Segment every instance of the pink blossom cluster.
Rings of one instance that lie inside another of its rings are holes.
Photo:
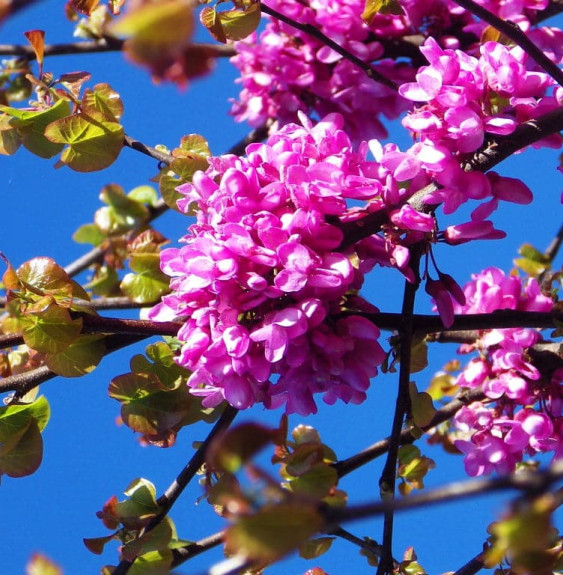
[[[282,22],[271,18],[262,32],[235,44],[238,54],[230,60],[240,70],[242,90],[231,111],[238,121],[246,121],[255,128],[271,118],[277,120],[273,130],[281,125],[296,121],[298,111],[321,116],[335,112],[344,116],[347,130],[355,142],[387,134],[379,117],[395,118],[410,107],[410,103],[397,95],[394,90],[370,79],[365,72],[317,39]],[[412,79],[414,73],[404,64],[398,64],[389,59],[382,59],[384,48],[361,18],[365,0],[313,0],[302,2],[295,0],[271,0],[268,5],[300,23],[315,27],[346,50],[366,62],[376,62],[376,70],[397,83]],[[406,33],[406,27],[402,21],[393,17],[383,17],[381,29],[389,39]]]
[[[422,104],[405,117],[401,123],[420,139],[442,145],[455,152],[462,154],[474,152],[484,143],[486,133],[505,136],[511,134],[519,124],[535,118],[560,106],[563,93],[548,95],[548,90],[555,82],[547,73],[528,69],[528,55],[519,47],[509,48],[499,43],[490,41],[481,45],[479,58],[472,56],[461,50],[443,49],[430,37],[420,49],[430,64],[420,68],[416,75],[416,81],[403,84],[399,89],[399,93],[406,98]],[[561,136],[556,135],[545,140],[541,145],[561,146]]]
[[[337,399],[358,404],[364,400],[369,383],[385,356],[377,340],[380,331],[361,315],[342,315],[343,306],[378,311],[355,294],[363,283],[363,273],[354,262],[354,250],[339,251],[344,232],[330,221],[346,214],[348,200],[363,201],[380,196],[382,185],[377,179],[362,174],[362,166],[377,168],[354,150],[348,137],[342,130],[342,118],[334,116],[313,126],[288,125],[264,144],[249,145],[243,158],[232,155],[211,158],[208,171],[195,173],[192,183],[179,187],[184,198],[177,203],[185,214],[197,210],[197,220],[183,239],[187,245],[162,251],[161,267],[171,278],[172,293],[151,311],[152,320],[184,319],[178,337],[183,344],[178,362],[192,371],[188,384],[194,394],[204,396],[204,406],[214,406],[224,399],[241,410],[261,401],[269,408],[284,404],[287,411],[305,414],[317,411],[313,395],[322,394],[324,401],[332,405]]]
[[[465,455],[464,462],[467,473],[473,476],[486,474],[511,472],[524,456],[553,451],[555,457],[563,457],[563,369],[550,374],[542,374],[530,361],[527,351],[541,339],[539,331],[526,328],[484,330],[474,343],[461,346],[460,353],[478,352],[478,356],[470,360],[459,375],[456,382],[460,387],[473,388],[481,387],[487,399],[464,407],[455,415],[454,424],[463,438],[455,440],[455,444]],[[553,308],[553,300],[542,293],[537,280],[531,278],[525,283],[515,275],[507,276],[498,268],[489,268],[473,276],[473,280],[464,287],[465,305],[454,304],[456,313],[465,314],[490,313],[502,309],[547,312]]]
[[[487,42],[479,55],[479,41],[487,25],[450,0],[401,0],[399,14],[376,14],[369,25],[362,20],[365,0],[270,0],[267,5],[298,23],[310,25],[391,80],[403,85],[399,94],[371,78],[352,62],[310,35],[276,19],[268,19],[263,31],[235,44],[238,54],[230,60],[240,71],[241,92],[231,111],[235,118],[256,127],[268,120],[276,120],[272,129],[296,120],[298,110],[319,117],[336,111],[344,116],[347,130],[355,142],[387,134],[380,117],[393,119],[412,107],[412,101],[426,103],[405,120],[405,125],[413,132],[433,141],[440,141],[462,152],[475,150],[483,140],[483,133],[508,134],[519,123],[535,117],[557,105],[557,100],[544,94],[551,82],[519,48],[509,49],[497,42]],[[553,61],[559,63],[563,56],[563,32],[555,28],[533,26],[537,13],[547,6],[547,0],[489,0],[481,3],[494,14],[517,23]],[[422,52],[431,63],[418,70],[407,61],[418,63],[418,52],[412,40],[416,37],[428,38]],[[458,39],[460,29],[469,34],[463,46]],[[551,144],[559,143],[559,138],[551,137]]]

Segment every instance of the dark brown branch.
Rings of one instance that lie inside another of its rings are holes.
[[[119,52],[123,50],[124,40],[111,37],[106,37],[100,39],[70,43],[52,44],[45,45],[44,50],[44,56],[73,55],[78,55],[113,52]],[[0,56],[19,56],[24,57],[28,60],[34,60],[36,56],[35,52],[31,46],[25,45],[0,44]],[[194,47],[205,49],[210,56],[219,57],[231,57],[235,55],[236,51],[233,45],[214,44],[206,43],[195,43]]]
[[[409,497],[340,508],[333,507],[325,510],[325,515],[329,524],[337,524],[341,522],[361,519],[383,514],[389,511],[400,511],[414,509],[440,503],[444,503],[491,493],[502,490],[513,489],[521,491],[525,496],[532,497],[544,492],[552,486],[563,479],[563,460],[558,460],[549,467],[536,471],[524,471],[500,477],[488,477],[454,482],[435,489],[430,489],[420,493],[408,495]]]
[[[537,12],[537,22],[542,22],[550,18],[558,15],[563,12],[563,0],[551,0],[548,6],[544,10]]]
[[[115,335],[120,334],[125,334],[142,336],[143,338],[153,336],[176,336],[181,324],[174,322],[157,322],[142,320],[136,320],[116,318],[111,318],[95,315],[82,314],[83,327],[82,333],[94,334],[98,333]]]
[[[544,255],[550,263],[553,262],[559,251],[563,242],[563,226],[561,226],[557,234],[553,239],[545,250]]]
[[[370,64],[357,57],[329,38],[319,30],[310,24],[303,24],[292,19],[284,15],[272,8],[261,2],[261,11],[276,19],[285,23],[294,28],[299,30],[316,39],[333,50],[365,72],[367,76],[373,80],[386,86],[396,92],[399,86],[396,83],[379,72]]]
[[[160,513],[152,519],[145,529],[144,533],[148,532],[155,528],[166,516],[183,491],[193,478],[204,463],[206,452],[211,441],[218,435],[224,432],[230,425],[239,411],[228,405],[206,438],[199,447],[188,463],[169,487],[156,501],[161,509]],[[113,575],[126,575],[134,562],[126,560],[122,560],[113,572]]]
[[[563,71],[547,57],[544,53],[529,37],[518,25],[513,22],[503,20],[492,13],[472,0],[454,0],[454,2],[490,25],[499,31],[514,42],[520,47],[550,76],[560,85],[563,86]]]
[[[483,556],[483,553],[480,553],[477,555],[455,572],[453,575],[474,575],[484,568],[485,568]]]
[[[176,567],[182,564],[196,556],[202,553],[220,545],[224,539],[224,532],[219,532],[193,543],[190,543],[183,547],[176,548],[172,550],[173,559],[171,567]]]
[[[360,452],[346,459],[336,462],[334,465],[340,478],[344,476],[384,454],[388,451],[390,443],[389,437],[379,441]],[[462,391],[457,397],[441,408],[437,410],[432,420],[428,426],[422,428],[423,431],[427,431],[452,418],[461,408],[474,402],[483,400],[485,396],[480,388]],[[405,444],[412,443],[416,438],[410,429],[401,430],[400,439],[401,444]]]
[[[124,140],[125,145],[131,148],[157,160],[165,164],[168,164],[174,159],[172,155],[164,152],[162,152],[153,147],[148,146],[130,136],[125,135]]]
[[[413,284],[405,280],[405,285],[402,309],[402,322],[399,332],[401,338],[400,345],[400,367],[398,391],[392,428],[387,457],[379,482],[381,497],[385,500],[394,499],[397,469],[397,462],[398,452],[401,441],[401,432],[405,418],[410,409],[409,389],[412,342],[414,333],[413,324],[413,314],[416,294],[419,284],[418,269],[421,255],[420,251],[415,249],[411,255],[412,265],[417,278]],[[388,510],[384,515],[384,522],[381,559],[377,571],[377,575],[384,575],[393,571],[393,552],[392,548],[394,516],[393,510]]]

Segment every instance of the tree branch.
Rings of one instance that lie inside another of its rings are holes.
[[[108,36],[103,38],[87,41],[83,41],[71,43],[51,44],[44,45],[44,56],[73,55],[79,55],[99,53],[116,52],[122,51],[125,41],[121,39]],[[36,56],[35,52],[31,46],[27,45],[0,44],[0,56],[19,56],[24,57],[30,61],[35,60]],[[205,49],[211,56],[218,57],[231,57],[235,55],[236,51],[233,45],[204,43],[194,43],[194,47]]]
[[[221,531],[198,541],[193,543],[190,543],[183,547],[176,548],[172,550],[173,559],[171,567],[174,568],[184,563],[190,559],[221,544],[224,539],[224,532]]]
[[[527,35],[518,25],[513,22],[502,20],[488,10],[471,0],[452,0],[457,4],[492,26],[514,42],[519,46],[550,76],[560,85],[563,86],[563,71],[546,56],[542,51]]]
[[[332,40],[315,27],[309,24],[303,24],[290,18],[261,2],[261,11],[295,28],[316,39],[333,50],[365,72],[368,77],[373,80],[386,86],[396,92],[399,86],[393,81],[382,74],[375,68],[348,51]]]
[[[401,433],[405,416],[410,410],[409,386],[413,330],[413,314],[416,294],[419,284],[419,265],[421,254],[420,249],[414,248],[411,259],[416,278],[413,284],[405,280],[405,285],[402,309],[402,323],[399,331],[401,339],[400,344],[400,367],[398,391],[394,416],[386,461],[379,482],[381,498],[385,500],[392,500],[395,496],[395,490],[398,452],[401,441]],[[384,515],[384,522],[381,560],[378,566],[377,575],[382,575],[393,572],[393,552],[392,548],[394,515],[394,510],[387,510]]]
[[[157,503],[161,509],[160,513],[153,518],[144,529],[143,533],[147,533],[154,529],[166,516],[183,491],[187,486],[202,466],[205,460],[205,455],[211,441],[217,436],[225,431],[230,425],[239,411],[228,405],[206,438],[199,447],[188,463],[173,482],[163,494],[157,499]],[[113,575],[126,575],[135,561],[122,560],[113,572]],[[217,534],[213,540],[214,545],[219,543]]]
[[[453,575],[474,575],[485,567],[483,559],[483,553],[480,553],[477,555],[455,572]]]
[[[409,497],[340,508],[332,507],[325,510],[325,516],[330,525],[346,521],[362,519],[383,514],[391,510],[395,512],[425,507],[439,503],[444,503],[508,489],[516,489],[531,497],[544,492],[557,482],[563,480],[563,460],[560,459],[547,468],[535,471],[523,471],[499,477],[488,477],[455,482],[419,493],[409,495]]]

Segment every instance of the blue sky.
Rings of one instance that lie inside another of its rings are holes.
[[[132,349],[107,357],[99,368],[87,377],[72,380],[56,379],[41,386],[51,404],[52,418],[44,434],[45,446],[43,466],[31,477],[19,479],[4,478],[0,488],[2,515],[0,550],[2,574],[20,574],[33,551],[42,551],[63,567],[65,574],[98,573],[102,565],[116,563],[116,549],[110,545],[104,557],[94,556],[83,547],[82,538],[105,535],[107,531],[94,514],[113,493],[120,497],[132,479],[143,476],[155,484],[159,493],[167,487],[193,452],[192,442],[204,439],[208,429],[204,424],[184,429],[173,449],[142,448],[131,431],[115,424],[120,406],[106,395],[110,378],[127,372]],[[65,168],[54,170],[54,160],[40,160],[22,149],[13,157],[0,159],[0,186],[1,192],[0,249],[16,266],[33,257],[46,254],[64,266],[83,253],[86,247],[72,243],[71,236],[81,224],[92,221],[101,186],[116,182],[128,190],[145,183],[157,173],[156,161],[125,148],[116,163],[103,172],[79,175]],[[149,145],[164,144],[173,148],[184,134],[199,133],[208,139],[213,153],[220,154],[248,132],[246,126],[235,124],[228,116],[228,98],[236,96],[235,71],[223,60],[213,75],[193,83],[186,92],[171,86],[154,86],[146,72],[127,63],[117,54],[48,58],[44,68],[57,74],[85,69],[92,74],[92,84],[105,81],[121,94],[125,105],[123,123],[127,133]],[[529,241],[543,250],[561,225],[560,192],[563,182],[556,168],[559,151],[528,151],[503,163],[497,171],[524,180],[534,192],[535,200],[531,207],[504,205],[495,217],[496,225],[510,233],[505,241],[477,243],[456,248],[437,247],[439,265],[462,284],[487,265],[495,265],[508,270],[519,245]],[[413,544],[423,565],[431,575],[457,569],[481,549],[487,524],[503,509],[503,495],[494,495],[472,502],[400,514],[397,519],[395,554],[400,558],[405,548]],[[321,406],[318,415],[307,419],[292,416],[289,424],[308,423],[316,427],[324,439],[343,459],[388,434],[396,392],[397,376],[392,374],[374,379],[368,400],[361,406]],[[46,29],[46,43],[71,41],[72,25],[64,21],[62,3],[50,0],[20,14],[0,27],[0,43],[24,43],[23,31],[36,28]],[[290,558],[266,572],[278,575],[300,574],[317,564],[332,575],[373,572],[351,544],[339,541],[329,554],[311,562]],[[201,491],[196,483],[187,490],[171,514],[183,539],[196,540],[221,529],[222,523],[205,502],[195,505]],[[395,273],[378,274],[367,284],[363,294],[384,311],[399,311],[402,282]],[[376,500],[382,461],[376,461],[344,479],[341,485],[354,503]],[[446,457],[438,450],[420,444],[425,454],[435,459],[438,467],[429,474],[426,485],[435,486],[464,477],[462,457]],[[431,367],[417,377],[418,388],[423,390],[429,378],[454,354],[454,347],[430,349]],[[185,217],[170,212],[155,225],[172,239],[182,236],[189,222]],[[347,525],[354,534],[381,540],[381,518]],[[197,574],[222,557],[219,550],[185,564],[177,573]],[[240,417],[278,424],[280,413],[267,412],[259,406]],[[404,147],[409,141],[400,127],[394,127],[391,135]],[[422,313],[431,309],[426,296],[421,294],[417,309]]]

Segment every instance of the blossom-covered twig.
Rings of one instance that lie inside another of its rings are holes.
[[[489,24],[516,43],[519,46],[544,70],[559,84],[563,87],[563,71],[547,57],[544,53],[526,34],[518,25],[510,21],[503,20],[472,0],[453,0],[454,2]]]
[[[333,50],[365,72],[368,77],[396,91],[398,87],[396,83],[385,76],[368,63],[362,60],[329,38],[319,30],[313,26],[295,21],[287,16],[261,2],[261,11],[315,38]]]

